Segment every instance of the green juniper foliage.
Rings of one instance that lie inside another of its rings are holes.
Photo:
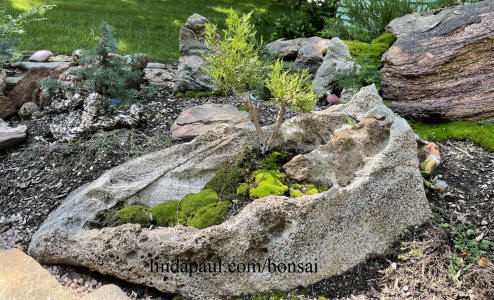
[[[284,69],[283,63],[278,60],[271,68],[271,72],[267,74],[269,78],[265,80],[265,67],[259,57],[259,50],[255,38],[256,32],[250,23],[251,13],[241,17],[230,9],[226,22],[227,28],[220,37],[216,25],[206,24],[206,44],[212,51],[203,55],[209,66],[204,69],[215,81],[218,87],[228,93],[232,93],[236,97],[243,100],[250,114],[262,145],[262,151],[265,152],[273,142],[283,118],[287,107],[304,112],[310,111],[314,107],[316,99],[309,83],[310,77],[307,71],[297,74],[289,74]],[[274,102],[278,103],[281,107],[276,127],[268,141],[264,141],[264,134],[259,122],[257,109],[250,100],[250,91],[264,82],[273,97]]]
[[[80,91],[93,91],[107,97],[119,99],[123,103],[129,103],[138,95],[138,90],[128,87],[128,83],[137,81],[142,76],[142,72],[138,70],[133,70],[126,61],[126,58],[113,54],[118,50],[119,45],[117,40],[114,36],[114,29],[107,23],[101,24],[101,35],[98,44],[94,49],[83,51],[79,61],[80,69],[76,69],[72,72],[81,80],[76,88]],[[143,54],[135,54],[131,56],[131,64],[139,59]]]
[[[18,36],[25,33],[24,25],[46,19],[37,17],[56,6],[54,5],[43,5],[41,6],[35,7],[30,10],[18,15],[17,18],[7,13],[6,9],[0,9],[0,64],[10,63],[21,57],[16,48],[20,42]]]
[[[301,73],[290,73],[289,70],[285,70],[284,65],[282,60],[277,60],[273,66],[271,66],[272,70],[268,75],[268,79],[266,79],[266,86],[270,91],[273,96],[273,101],[280,105],[280,111],[278,115],[275,127],[269,140],[267,146],[272,145],[281,126],[286,109],[287,108],[301,112],[309,112],[314,109],[317,97],[312,88],[311,77],[307,70],[304,69]]]
[[[250,23],[251,13],[240,17],[234,10],[229,10],[227,20],[226,18],[227,29],[223,31],[223,36],[219,35],[217,26],[213,24],[206,24],[205,43],[212,51],[208,54],[203,54],[205,60],[208,64],[205,70],[215,81],[216,85],[226,93],[224,94],[232,93],[236,97],[243,100],[248,108],[257,132],[260,138],[264,135],[258,120],[258,114],[256,109],[250,100],[250,91],[262,81],[261,72],[263,66],[259,57],[259,52],[255,38],[256,32]]]

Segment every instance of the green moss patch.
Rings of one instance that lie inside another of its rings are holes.
[[[116,213],[107,215],[105,219],[106,225],[111,227],[118,226],[124,224],[130,223],[139,224],[143,227],[148,227],[151,223],[150,210],[147,206],[143,205],[132,205],[123,208],[117,211]]]
[[[201,229],[209,227],[214,225],[222,221],[228,210],[230,206],[230,202],[224,201],[220,201],[222,202],[217,202],[209,204],[203,207],[192,213],[190,219],[189,217],[187,221],[187,225]]]
[[[272,195],[280,196],[285,194],[289,190],[288,186],[284,184],[285,175],[275,170],[259,170],[254,173],[255,181],[255,187],[250,188],[249,192],[250,198],[260,198]]]
[[[343,41],[348,47],[352,57],[367,57],[371,59],[373,65],[381,68],[382,64],[380,58],[383,53],[391,46],[395,39],[393,35],[389,33],[384,33],[371,42],[372,43],[367,43],[359,41]]]
[[[251,149],[241,154],[232,161],[228,161],[223,164],[212,179],[205,185],[205,189],[211,189],[217,193],[222,201],[230,201],[236,198],[237,189],[241,183],[245,182],[256,168],[256,156]]]
[[[218,202],[219,198],[216,192],[210,189],[206,189],[198,193],[193,194],[189,194],[179,201],[179,213],[178,217],[181,224],[186,224],[188,218],[192,216],[194,212],[195,212],[201,208],[206,206],[212,203]]]
[[[262,168],[268,170],[281,170],[283,165],[289,161],[294,156],[292,153],[284,151],[281,152],[275,151],[267,155],[262,164]]]
[[[154,222],[159,226],[167,227],[171,227],[177,224],[178,220],[178,200],[170,200],[155,206],[151,210]]]
[[[419,122],[412,125],[413,130],[423,139],[438,142],[448,139],[463,140],[469,140],[480,145],[480,146],[489,151],[494,152],[494,124],[483,122],[456,121],[452,122],[437,124],[431,124]]]

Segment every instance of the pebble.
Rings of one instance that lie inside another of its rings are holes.
[[[487,226],[488,225],[488,221],[486,220],[482,220],[481,225],[483,226]]]

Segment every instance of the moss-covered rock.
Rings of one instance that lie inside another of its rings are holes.
[[[199,209],[208,205],[219,201],[219,198],[216,192],[210,189],[206,189],[199,192],[200,193],[195,193],[189,194],[179,201],[179,211],[178,220],[180,224],[187,224],[187,219],[193,215]]]
[[[250,198],[260,198],[272,195],[285,195],[289,190],[288,186],[284,184],[285,175],[279,171],[273,170],[259,170],[253,173],[255,180],[255,187],[250,188],[249,192]]]
[[[177,224],[178,220],[178,200],[170,200],[155,206],[151,210],[154,222],[159,226],[167,227],[171,227]]]
[[[253,151],[249,150],[244,152],[232,161],[225,162],[222,167],[218,170],[213,178],[205,185],[205,189],[210,189],[216,192],[222,201],[230,201],[237,197],[237,189],[241,183],[245,182],[255,169],[255,162],[256,158]]]
[[[129,223],[139,224],[143,227],[148,227],[151,223],[150,210],[147,206],[143,205],[133,205],[122,208],[113,214],[106,215],[105,221],[106,225],[111,227]]]
[[[224,201],[219,202],[211,203],[203,207],[192,213],[190,217],[187,220],[187,225],[201,229],[218,224],[223,220],[230,206],[230,202]]]
[[[372,62],[372,64],[378,67],[382,66],[380,58],[383,53],[392,45],[395,39],[393,35],[389,33],[384,33],[371,42],[372,43],[367,43],[359,41],[343,41],[348,47],[352,57],[364,57],[366,56],[370,58]]]
[[[268,170],[281,170],[283,165],[289,161],[294,155],[292,153],[284,151],[281,152],[275,151],[267,155],[262,164],[262,168]]]
[[[294,184],[290,186],[289,194],[290,192],[290,197],[300,197],[306,195],[312,195],[320,193],[329,190],[326,186],[310,184],[303,184],[305,185],[298,184]]]

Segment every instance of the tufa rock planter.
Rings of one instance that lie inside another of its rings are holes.
[[[187,194],[201,190],[225,161],[232,159],[248,147],[259,148],[255,131],[223,126],[197,137],[192,141],[132,160],[103,174],[100,178],[77,189],[50,215],[33,237],[28,252],[41,263],[58,263],[79,265],[132,282],[151,286],[165,292],[181,294],[191,299],[221,299],[275,289],[282,290],[308,285],[342,272],[363,261],[370,254],[383,253],[406,227],[421,224],[428,219],[430,213],[418,167],[416,144],[413,132],[405,120],[397,116],[384,106],[373,85],[361,90],[348,104],[333,106],[323,111],[295,117],[284,122],[274,146],[276,150],[298,153],[307,161],[322,156],[327,158],[326,165],[316,166],[323,181],[330,183],[327,191],[297,198],[270,196],[254,200],[239,212],[222,223],[202,230],[180,225],[173,227],[143,228],[136,224],[127,224],[111,228],[98,228],[97,215],[118,205],[144,204],[150,207],[167,200],[179,199]],[[193,274],[150,271],[156,264],[177,261],[201,264],[223,261],[223,272],[197,272]],[[229,263],[246,264],[250,262],[262,264],[266,262],[279,264],[302,263],[306,272],[227,272]],[[358,164],[346,160],[356,156]],[[355,125],[346,124],[348,119],[354,120]],[[351,168],[344,168],[346,163],[352,163]],[[331,170],[323,169],[332,164]]]

